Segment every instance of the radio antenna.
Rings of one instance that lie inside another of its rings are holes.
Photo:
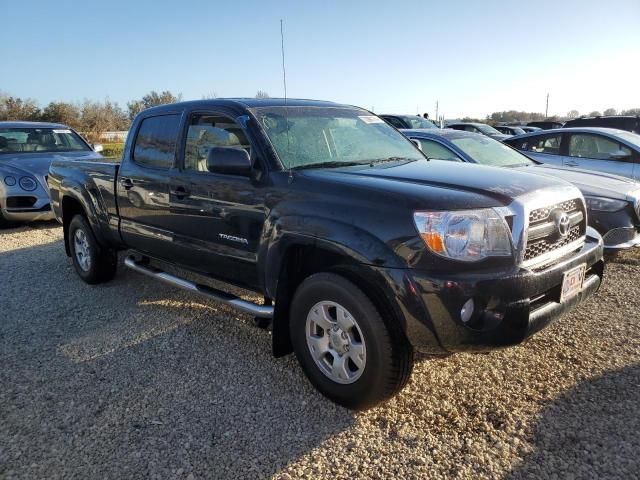
[[[284,38],[283,27],[283,21],[284,20],[280,19],[281,46],[282,67],[283,79],[284,93],[285,115],[287,138],[287,156],[289,156],[290,149],[289,128],[288,112],[287,95],[286,73],[285,60]],[[292,179],[292,166],[293,165],[289,164],[289,181],[293,180]],[[290,161],[290,158],[287,159]]]

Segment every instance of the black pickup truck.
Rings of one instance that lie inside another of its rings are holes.
[[[79,276],[88,283],[106,282],[116,274],[117,250],[131,250],[124,263],[133,270],[225,303],[270,323],[276,357],[294,351],[310,381],[326,396],[352,409],[367,408],[393,395],[407,383],[412,369],[414,348],[435,354],[464,351],[486,351],[519,343],[594,293],[603,279],[602,239],[588,228],[583,197],[577,187],[544,176],[484,166],[429,161],[408,139],[371,112],[352,106],[305,100],[222,99],[179,103],[145,110],[134,119],[121,162],[59,160],[52,163],[48,179],[54,213],[64,227],[65,248]],[[258,305],[159,268],[166,263],[258,292],[265,300]]]

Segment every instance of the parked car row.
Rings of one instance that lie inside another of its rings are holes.
[[[249,99],[217,99],[173,104],[144,110],[133,120],[121,162],[104,160],[71,130],[59,125],[16,125],[0,125],[0,137],[13,138],[11,149],[0,150],[0,164],[26,166],[31,155],[48,155],[49,170],[16,174],[18,181],[31,175],[49,196],[54,216],[63,226],[66,251],[80,279],[93,285],[115,277],[118,250],[130,250],[124,265],[139,273],[226,304],[255,316],[258,324],[271,326],[274,355],[295,353],[307,377],[320,392],[340,404],[355,409],[371,407],[400,391],[411,376],[414,349],[434,354],[487,351],[520,343],[595,293],[604,277],[603,233],[610,249],[633,246],[640,226],[640,185],[629,179],[541,165],[522,152],[489,137],[499,135],[476,124],[459,124],[460,129],[441,129],[419,116],[386,115],[382,118],[358,107],[309,100]],[[257,292],[265,301],[261,305],[194,281],[180,271],[193,272]],[[636,235],[625,244],[617,229],[632,229]],[[7,190],[0,203],[25,192]],[[156,260],[173,265],[170,274]],[[393,124],[412,127],[398,132]]]

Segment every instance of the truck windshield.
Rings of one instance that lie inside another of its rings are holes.
[[[0,155],[5,154],[17,154],[41,152],[56,152],[89,151],[90,149],[86,143],[72,130],[63,128],[22,128],[0,128]]]
[[[360,109],[344,107],[291,107],[277,106],[256,108],[252,111],[271,142],[284,168],[296,168],[332,166],[364,164],[394,159],[418,160],[426,158],[409,140],[378,117]]]
[[[494,139],[479,135],[470,135],[457,138],[452,138],[451,141],[478,164],[503,167],[513,167],[536,164],[536,163],[513,149]]]

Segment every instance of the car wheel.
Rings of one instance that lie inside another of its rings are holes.
[[[116,275],[117,265],[117,255],[115,251],[110,249],[105,249],[98,244],[92,231],[85,217],[81,215],[76,215],[72,219],[69,225],[68,242],[70,252],[75,270],[82,280],[89,284],[97,284],[111,280]]]
[[[313,385],[323,394],[340,405],[357,410],[371,407],[389,398],[403,388],[410,376],[413,363],[413,351],[410,344],[397,325],[387,325],[370,299],[357,287],[344,277],[331,273],[317,273],[305,279],[297,289],[292,302],[290,314],[290,334],[296,355],[305,373]]]

